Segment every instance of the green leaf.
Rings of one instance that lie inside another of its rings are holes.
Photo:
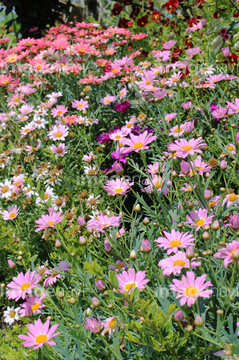
[[[114,288],[118,289],[119,284],[118,279],[115,274],[115,271],[109,271],[109,279],[112,284],[114,287]]]

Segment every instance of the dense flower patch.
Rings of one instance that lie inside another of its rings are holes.
[[[219,22],[216,31],[210,21],[211,13],[203,10],[203,1],[197,1],[196,18],[189,18],[180,29],[180,35],[160,23],[168,16],[184,16],[176,11],[180,1],[167,1],[161,10],[152,9],[152,18],[143,12],[136,22],[141,29],[110,27],[104,30],[94,23],[79,23],[51,28],[43,39],[21,39],[15,47],[1,48],[0,179],[1,233],[1,297],[3,312],[3,343],[0,353],[3,359],[210,359],[217,356],[235,360],[239,354],[238,341],[238,310],[239,218],[238,211],[239,189],[239,139],[238,124],[239,104],[237,68],[237,22],[233,21],[234,8],[227,5],[232,14]],[[125,11],[119,3],[112,8],[115,16]],[[149,20],[160,27],[161,35],[153,33]],[[131,2],[124,1],[124,6],[133,6]],[[223,14],[224,4],[217,14]]]

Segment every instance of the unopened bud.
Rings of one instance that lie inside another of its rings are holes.
[[[96,282],[95,280],[95,285],[99,291],[104,291],[106,288],[106,286],[102,280],[97,280]]]
[[[186,328],[186,332],[187,331],[189,332],[193,330],[193,326],[192,325],[188,325]]]
[[[10,269],[12,269],[17,265],[10,259],[8,260],[6,261],[8,261],[8,265]]]
[[[147,218],[149,217],[145,217],[143,220],[143,224],[146,225],[148,225],[150,222],[151,221]]]
[[[211,226],[212,230],[216,231],[217,230],[220,228],[219,222],[216,220],[216,222],[215,220]]]
[[[174,320],[178,322],[182,320],[183,318],[183,312],[180,310],[178,310],[174,315]]]
[[[232,258],[236,260],[238,260],[239,258],[239,250],[234,250],[236,251],[232,254]]]
[[[218,315],[223,315],[224,313],[225,312],[221,309],[219,309],[216,311]]]
[[[227,161],[223,160],[222,160],[220,164],[220,168],[221,170],[225,170],[227,167]]]
[[[60,291],[58,291],[58,295],[57,293],[58,298],[63,298],[64,296],[64,292]]]
[[[142,243],[140,251],[144,253],[149,253],[152,249],[151,242],[150,244],[149,240],[146,239],[142,241]]]
[[[194,250],[192,246],[189,246],[186,250],[186,256],[189,260],[190,259],[194,257]]]
[[[99,307],[101,303],[100,300],[95,297],[93,297],[92,300],[92,305],[95,309],[95,307]]]
[[[92,309],[88,308],[87,307],[86,314],[88,318],[90,316],[92,311],[90,310]]]
[[[84,236],[80,236],[79,239],[80,245],[82,245],[82,246],[86,244],[87,242],[87,241]]]
[[[60,248],[62,244],[60,244],[62,243],[58,240],[55,241],[55,246],[56,248]]]
[[[195,326],[199,326],[197,327],[203,326],[204,322],[204,319],[198,315],[196,315],[196,317],[194,321]]]
[[[137,204],[134,208],[135,213],[136,212],[140,212],[141,210],[140,204]]]
[[[208,201],[209,200],[212,198],[212,194],[211,190],[207,189],[206,191],[205,189],[204,195],[204,199]]]
[[[137,259],[137,255],[135,251],[136,250],[132,250],[130,254],[130,259],[133,260]]]
[[[206,231],[205,230],[202,236],[203,240],[208,240],[210,238],[210,234]]]
[[[73,305],[77,302],[77,299],[73,298],[69,299],[68,298],[67,302]]]

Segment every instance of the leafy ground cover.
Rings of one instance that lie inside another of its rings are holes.
[[[0,135],[1,275],[2,334],[0,352],[2,359],[192,359],[238,358],[238,307],[239,217],[238,213],[239,147],[238,119],[239,109],[237,66],[238,36],[237,3],[225,2],[219,7],[211,2],[197,1],[190,14],[179,1],[170,1],[153,10],[149,17],[148,9],[140,13],[134,22],[126,18],[130,11],[135,11],[132,2],[124,1],[125,8],[119,4],[113,8],[114,16],[120,15],[124,26],[103,29],[97,24],[84,22],[50,28],[46,36],[40,39],[22,39],[13,47],[7,48],[8,39],[2,39],[0,84],[1,92]]]

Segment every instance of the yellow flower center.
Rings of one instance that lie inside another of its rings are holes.
[[[77,106],[80,108],[84,107],[83,106],[83,104],[78,104]]]
[[[64,112],[60,110],[58,112],[57,110],[57,115],[60,115]]]
[[[115,138],[115,139],[119,140],[117,139],[121,139],[122,136],[120,135],[116,135]]]
[[[4,186],[1,190],[2,193],[6,193],[9,189],[7,186]]]
[[[173,247],[177,247],[181,245],[182,244],[180,240],[172,240],[170,243],[171,246]]]
[[[205,222],[205,220],[201,218],[195,221],[195,225],[200,226],[202,226]]]
[[[52,226],[53,226],[54,222],[53,220],[46,222],[47,225]]]
[[[150,85],[151,83],[150,79],[149,81],[148,79],[146,82],[146,85]]]
[[[137,142],[139,143],[135,143],[133,147],[139,149],[144,146],[144,143],[142,142]]]
[[[178,81],[178,79],[177,78],[173,78],[172,82],[173,80],[173,84],[174,83]]]
[[[57,149],[57,151],[56,152],[60,154],[61,153],[64,151],[61,149]]]
[[[215,205],[217,203],[214,201],[209,201],[209,207],[211,207]]]
[[[42,66],[41,65],[37,65],[36,68],[40,70],[41,68],[42,70]]]
[[[193,286],[188,286],[190,287],[186,288],[186,292],[185,290],[187,296],[193,297],[198,294],[198,288]]]
[[[55,137],[59,137],[58,138],[62,136],[62,133],[60,132],[56,132],[55,135]]]
[[[19,182],[15,182],[14,185],[17,186],[21,184],[21,181],[17,181]]]
[[[123,188],[118,188],[114,189],[115,194],[116,193],[119,193],[123,192]]]
[[[228,147],[227,145],[227,149],[230,151],[233,151],[234,149],[234,147],[229,145]]]
[[[159,181],[155,183],[155,187],[158,188],[162,188],[163,182],[161,181]]]
[[[113,319],[111,321],[110,319],[109,325],[108,323],[109,328],[115,329],[115,325],[116,321],[117,320]]]
[[[188,151],[192,150],[192,146],[190,145],[186,145],[182,147],[182,150],[187,150]]]
[[[134,282],[130,283],[129,283],[125,285],[125,290],[127,290],[127,291],[131,289],[134,289],[136,287],[136,283]]]
[[[192,187],[190,185],[187,189],[188,191],[192,191]]]
[[[80,48],[79,51],[81,52],[85,52],[86,49],[84,48]]]
[[[13,218],[17,215],[15,214],[17,213],[14,212],[10,213],[9,217],[12,218]]]
[[[174,131],[176,133],[180,133],[178,132],[182,131],[182,129],[177,127]]]
[[[234,194],[233,194],[229,196],[228,199],[230,202],[233,202],[237,200],[238,198],[238,196]]]
[[[176,260],[175,262],[174,260],[173,266],[179,265],[179,266],[183,267],[185,265],[185,261],[181,260]]]
[[[15,317],[15,311],[11,311],[9,314],[10,317],[13,318]]]
[[[28,128],[23,131],[26,133],[30,131],[31,130]]]
[[[110,99],[106,99],[105,102],[108,103],[110,102]]]
[[[40,303],[34,303],[36,304],[32,305],[32,311],[34,311],[38,310],[39,306],[40,308]]]
[[[129,123],[125,126],[128,128],[129,128],[134,124],[130,123]]]
[[[49,196],[48,194],[45,194],[43,200],[47,200]]]
[[[39,335],[35,338],[35,342],[39,344],[41,344],[47,341],[48,338],[47,335]]]
[[[29,289],[28,288],[30,287],[30,284],[28,283],[23,283],[20,288],[21,291],[25,291]]]

